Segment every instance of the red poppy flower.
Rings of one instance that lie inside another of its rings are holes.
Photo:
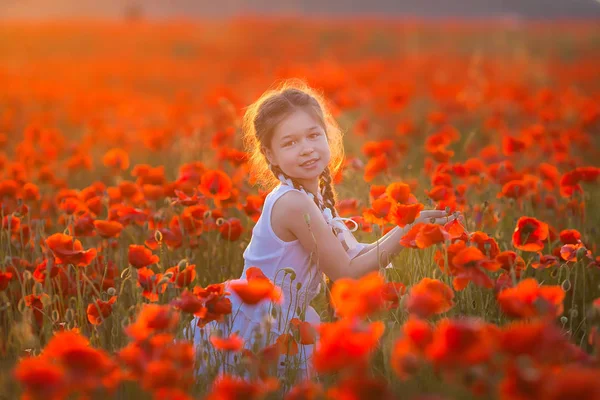
[[[554,266],[558,266],[560,263],[560,258],[553,255],[544,255],[539,252],[538,258],[534,258],[531,264],[532,268],[537,269],[543,269],[550,268]]]
[[[138,269],[143,268],[156,263],[159,261],[159,257],[151,253],[153,252],[142,245],[130,245],[128,252],[128,261],[133,267]]]
[[[388,302],[387,308],[389,309],[398,307],[400,298],[402,296],[405,294],[406,289],[405,285],[399,282],[389,282],[384,285],[382,292],[382,296],[385,301]]]
[[[72,264],[78,266],[88,266],[96,256],[97,252],[96,249],[83,250],[83,247],[80,241],[68,235],[60,233],[56,233],[45,239],[45,243],[54,255],[56,264]]]
[[[384,154],[388,154],[392,152],[394,148],[394,140],[384,140],[379,142],[373,141],[369,141],[364,144],[361,149],[362,153],[368,157],[375,157]]]
[[[452,180],[452,176],[448,173],[441,172],[437,172],[431,179],[432,186],[442,186],[453,187]]]
[[[43,300],[45,301],[49,296],[44,293],[40,295],[35,295],[33,294],[25,296],[23,298],[25,305],[33,310],[33,315],[38,327],[42,326],[44,316],[43,309],[44,307]]]
[[[470,241],[475,244],[480,251],[489,258],[493,259],[499,254],[500,250],[496,240],[490,237],[485,233],[480,231],[476,231],[471,233],[470,237]]]
[[[397,204],[392,207],[389,213],[389,218],[391,223],[395,224],[400,227],[403,227],[409,224],[413,223],[416,218],[424,208],[423,204],[418,203],[416,204],[407,205],[401,204]]]
[[[161,283],[163,275],[162,273],[155,274],[151,269],[145,267],[137,269],[137,286],[142,288],[142,295],[151,302],[157,302],[159,298],[159,294],[163,294],[166,289],[166,282]]]
[[[243,229],[240,220],[236,218],[230,218],[219,226],[219,231],[222,238],[229,241],[234,241],[238,240],[242,233]]]
[[[424,360],[418,349],[411,341],[405,338],[399,338],[394,344],[391,357],[391,365],[396,376],[402,380],[406,380],[416,374],[421,366],[424,362]]]
[[[428,152],[436,162],[441,163],[448,163],[450,160],[454,155],[454,151],[448,149],[444,146],[438,146],[430,150],[428,150]]]
[[[569,244],[563,245],[560,249],[560,255],[562,259],[568,262],[576,262],[578,258],[578,253],[580,258],[586,256],[591,259],[592,257],[591,251],[586,248],[580,243],[575,245]]]
[[[494,292],[496,295],[503,290],[514,286],[513,284],[512,277],[507,273],[501,273],[497,278],[494,284]]]
[[[8,286],[13,277],[13,274],[10,272],[0,272],[0,291],[1,291],[5,290]]]
[[[581,238],[581,234],[578,230],[574,229],[565,229],[560,232],[560,241],[564,244],[577,244],[580,242]]]
[[[238,397],[241,392],[247,399],[256,399],[265,398],[267,394],[277,389],[277,381],[266,380],[268,381],[250,381],[246,379],[228,375],[221,375],[214,380],[210,391],[206,398],[208,400],[234,399]]]
[[[254,266],[250,266],[246,271],[245,274],[246,278],[248,281],[256,279],[268,279],[264,274],[260,268]]]
[[[268,279],[252,279],[254,280],[242,281],[232,281],[229,285],[230,289],[237,294],[244,303],[252,305],[256,304],[265,300],[269,300],[280,304],[283,300],[283,294],[280,288],[276,286]]]
[[[450,235],[446,232],[442,226],[435,224],[424,224],[418,232],[415,237],[415,242],[418,248],[423,249],[434,245],[440,243],[450,240]]]
[[[504,155],[509,156],[519,153],[526,149],[527,144],[524,140],[506,135],[502,137],[502,146]]]
[[[107,167],[116,170],[128,170],[130,162],[128,153],[124,150],[119,148],[114,148],[105,153],[103,157],[103,164]]]
[[[252,221],[256,223],[261,215],[261,208],[265,200],[260,196],[252,195],[248,195],[246,198],[246,203],[242,206],[245,213]],[[340,205],[338,202],[338,209],[341,215],[343,208],[343,204],[340,209]]]
[[[153,335],[164,333],[171,333],[177,328],[179,321],[179,313],[167,305],[144,304],[141,310],[138,314],[136,321],[125,328],[126,334],[135,340],[140,341],[144,340]]]
[[[438,280],[427,278],[423,278],[421,281],[413,286],[410,291],[406,306],[409,312],[423,318],[427,318],[433,315],[442,313],[451,309],[454,305],[453,301],[454,295],[451,288],[442,282]]]
[[[561,177],[560,184],[562,186],[573,186],[577,185],[581,181],[585,182],[592,183],[596,181],[600,175],[600,168],[596,167],[579,167],[575,169],[566,173]]]
[[[369,201],[373,201],[378,198],[385,197],[387,187],[384,185],[371,185],[369,189]]]
[[[400,243],[402,246],[412,248],[418,248],[418,247],[416,243],[416,237],[417,235],[425,224],[426,223],[418,223],[414,225],[413,225],[411,229],[401,238]]]
[[[561,328],[550,319],[545,319],[525,320],[518,320],[510,322],[502,327],[499,339],[499,350],[506,355],[514,359],[515,358],[526,356],[536,363],[551,365],[553,364],[558,365],[566,362],[575,355],[573,351],[575,347]]]
[[[368,323],[356,319],[344,318],[336,322],[332,323],[323,323],[318,325],[317,329],[319,333],[319,342],[313,354],[313,364],[317,372],[323,373],[343,370],[364,368],[370,356],[377,346],[382,335],[385,329],[383,322],[379,321]]]
[[[393,200],[384,197],[376,199],[372,202],[372,207],[364,212],[363,216],[367,222],[378,225],[383,225],[387,223],[387,219],[394,204]]]
[[[279,346],[279,350],[280,354],[285,355],[292,357],[298,354],[299,350],[298,345],[292,335],[288,333],[284,333],[286,334],[279,335],[276,341],[277,345]]]
[[[461,241],[465,241],[469,239],[468,234],[465,228],[462,224],[458,219],[455,219],[443,225],[443,229],[448,233],[451,241],[455,241],[459,240]]]
[[[306,380],[299,383],[292,387],[283,400],[303,400],[316,399],[323,398],[324,392],[322,384],[308,380]]]
[[[316,329],[309,323],[305,321],[301,321],[297,318],[292,318],[290,321],[290,326],[294,332],[297,332],[299,336],[299,340],[300,344],[305,345],[310,345],[315,344],[316,340]]]
[[[196,277],[196,264],[188,264],[182,269],[178,266],[171,267],[165,272],[173,274],[170,280],[175,283],[178,288],[182,288],[187,287],[190,283],[194,281]]]
[[[439,322],[433,334],[432,342],[428,347],[426,351],[427,358],[438,368],[442,368],[452,370],[469,367],[473,365],[481,364],[489,361],[494,354],[496,349],[497,338],[499,333],[498,329],[494,325],[488,324],[481,320],[472,318],[474,319],[467,319],[453,320],[445,319]]]
[[[204,195],[217,200],[224,200],[230,197],[233,187],[231,179],[225,172],[218,170],[209,170],[202,175],[199,189]]]
[[[183,312],[188,313],[194,314],[200,312],[204,306],[204,302],[197,296],[193,294],[187,289],[182,292],[179,298],[172,300],[170,304]]]
[[[503,185],[501,192],[496,196],[499,198],[503,197],[517,199],[523,198],[527,194],[528,190],[526,183],[522,180],[511,180]]]
[[[443,200],[447,201],[454,197],[454,192],[452,188],[445,186],[438,185],[433,187],[430,191],[425,191],[428,197],[435,201],[443,201]]]
[[[342,378],[333,386],[329,387],[326,393],[328,399],[342,399],[365,400],[376,398],[382,400],[392,400],[396,399],[391,390],[390,386],[384,378],[380,377],[373,377],[353,370],[352,373]]]
[[[39,399],[43,398],[54,399],[58,399],[65,398],[68,392],[67,387],[68,383],[65,371],[63,367],[52,360],[38,357],[33,357],[29,358],[25,357],[20,360],[16,366],[14,372],[14,376],[24,389],[23,398]]]
[[[475,285],[487,288],[493,288],[493,283],[489,276],[483,271],[495,271],[500,268],[500,264],[493,260],[488,259],[478,248],[472,247],[466,247],[458,252],[458,254],[454,255],[451,262],[455,270],[453,274],[455,277],[453,281],[453,287],[457,290],[463,290],[471,280]]]
[[[214,335],[210,337],[210,341],[215,348],[222,351],[235,352],[241,351],[244,344],[244,340],[236,334],[232,333],[228,338],[222,338]]]
[[[99,235],[104,238],[115,238],[119,236],[123,228],[123,225],[117,221],[109,221],[97,220],[93,222],[93,223]]]
[[[544,248],[544,242],[547,238],[549,233],[548,225],[532,217],[522,217],[517,221],[517,225],[512,237],[513,245],[516,248],[525,251],[529,251],[533,252],[540,251]]]
[[[223,284],[217,284],[215,285],[209,285],[206,289],[198,288],[200,289],[194,288],[194,294],[195,294],[205,301],[205,306],[199,311],[194,314],[199,318],[196,326],[202,328],[212,321],[222,322],[224,320],[224,316],[232,313],[232,304],[230,299],[224,296],[229,292],[222,292]]]
[[[331,290],[331,301],[337,315],[344,317],[356,317],[363,318],[381,310],[385,304],[385,300],[382,294],[385,283],[383,277],[377,272],[372,272],[357,280],[349,278],[343,278],[336,281]]]
[[[411,194],[411,190],[410,186],[406,183],[400,182],[395,182],[388,185],[385,190],[386,195],[397,202],[403,204],[413,204],[417,202],[417,200],[414,195]]]
[[[503,251],[498,254],[494,259],[500,264],[501,268],[508,272],[511,272],[511,270],[514,270],[517,278],[520,278],[521,272],[526,269],[526,265],[522,257],[518,256],[516,252],[512,251]]]
[[[363,178],[366,182],[370,182],[379,174],[385,171],[389,168],[389,164],[388,159],[384,153],[375,157],[369,159],[368,163],[366,164]]]
[[[99,299],[92,303],[88,304],[87,309],[87,317],[89,322],[94,325],[100,325],[104,320],[110,316],[112,312],[113,306],[117,299],[117,296],[113,296],[107,301],[103,301]]]
[[[516,287],[505,289],[499,293],[497,300],[502,311],[509,316],[516,318],[526,318],[540,316],[558,316],[562,314],[563,310],[563,301],[565,293],[560,286],[539,286],[538,282],[532,278],[521,281]]]

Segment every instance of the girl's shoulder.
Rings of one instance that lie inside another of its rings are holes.
[[[273,209],[293,209],[306,204],[312,201],[305,192],[289,186],[285,185],[281,185],[281,186],[273,190],[269,199]]]
[[[300,193],[307,197],[306,193],[302,191],[291,186],[287,185],[279,184],[281,185],[276,186],[268,195],[269,200],[274,203],[274,202],[285,194],[289,192],[295,192]]]
[[[276,197],[271,198],[270,210],[269,214],[270,220],[269,222],[274,233],[279,239],[286,242],[291,242],[298,238],[290,231],[288,224],[293,216],[298,215],[304,210],[308,201],[311,201],[306,194],[292,187],[287,187],[278,191]]]

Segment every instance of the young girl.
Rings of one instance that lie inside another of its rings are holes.
[[[327,111],[323,98],[305,84],[295,81],[288,81],[275,90],[268,91],[247,109],[243,121],[244,143],[250,155],[250,166],[259,184],[271,190],[265,199],[262,213],[253,230],[251,240],[244,253],[245,266],[240,280],[246,280],[246,271],[251,267],[259,267],[263,274],[282,289],[284,300],[280,305],[264,302],[253,306],[242,303],[235,293],[231,293],[232,309],[231,319],[222,324],[212,324],[211,329],[218,328],[225,337],[235,332],[244,340],[247,348],[260,348],[273,343],[281,335],[289,331],[290,321],[295,318],[318,326],[320,317],[310,303],[319,292],[324,272],[333,281],[344,277],[357,278],[380,268],[382,255],[392,257],[403,249],[399,242],[410,227],[397,227],[373,244],[358,243],[344,223],[345,218],[340,218],[335,210],[336,198],[331,179],[341,166],[343,161],[342,133],[331,114]],[[288,359],[281,357],[280,377],[289,376],[286,370],[300,372],[299,378],[313,377],[310,360],[314,345],[299,345],[299,355]],[[456,217],[448,217],[444,211],[430,210],[422,212],[415,222],[445,223]],[[195,341],[199,345],[208,331],[195,328]],[[229,357],[223,370],[231,372],[234,359]]]

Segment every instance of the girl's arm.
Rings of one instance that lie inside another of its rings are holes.
[[[389,258],[394,256],[405,248],[400,243],[401,238],[408,232],[409,228],[407,225],[405,228],[395,227],[380,239],[364,248],[354,257],[350,260],[349,271],[348,275],[353,278],[358,278],[372,271],[377,270],[383,265],[389,264]]]
[[[398,230],[402,230],[403,229],[397,226],[396,226],[385,234],[385,235],[373,243],[367,244],[361,250],[355,257],[359,256],[371,250],[372,249],[377,248],[377,246],[382,246],[384,242],[385,243],[390,240],[390,239]],[[400,239],[402,236],[401,234]],[[363,244],[364,246],[364,243],[360,243]]]

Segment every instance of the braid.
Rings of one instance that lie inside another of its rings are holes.
[[[321,189],[321,193],[326,207],[330,209],[334,217],[338,216],[337,212],[335,208],[336,202],[336,198],[335,193],[333,190],[332,179],[330,169],[328,165],[323,172],[320,177]]]

